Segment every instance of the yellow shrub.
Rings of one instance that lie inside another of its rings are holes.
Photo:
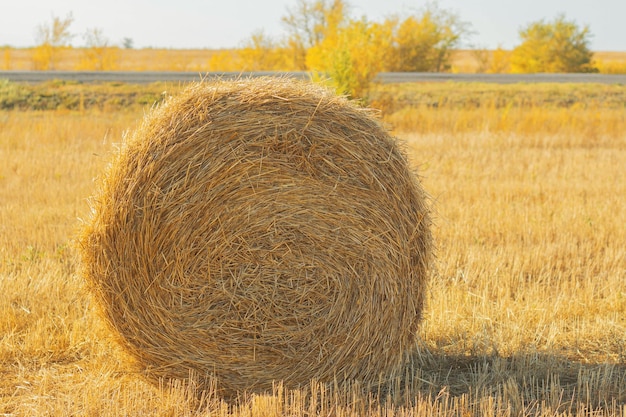
[[[511,52],[498,47],[497,49],[493,51],[491,60],[488,71],[490,73],[506,73],[510,72],[511,62]]]
[[[101,71],[114,70],[118,68],[119,54],[119,48],[115,47],[101,46],[94,46],[92,47],[83,49],[83,55],[77,67],[78,70],[92,70]]]
[[[596,60],[595,65],[598,69],[600,73],[609,74],[626,74],[626,61],[619,61],[607,60],[609,61],[601,60]]]
[[[5,47],[3,52],[3,62],[4,60],[3,68],[4,70],[8,70],[11,69],[11,50],[9,47]]]
[[[559,15],[553,22],[537,21],[530,24],[519,33],[523,42],[513,50],[511,60],[511,68],[513,73],[531,73],[546,72],[550,73],[597,72],[591,62],[593,55],[589,48],[590,29],[586,26],[581,28],[573,21],[566,20],[564,15]]]
[[[390,46],[390,27],[387,25],[369,22],[364,20],[352,20],[344,27],[326,37],[320,44],[310,49],[307,55],[307,67],[323,77],[330,77],[329,83],[340,93],[355,98],[366,98],[370,84],[378,73],[384,70]]]
[[[32,57],[33,65],[33,69],[38,70],[49,70],[54,68],[54,57],[55,55],[54,50],[57,49],[49,44],[43,44],[34,48]]]

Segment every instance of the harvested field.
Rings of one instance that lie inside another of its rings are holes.
[[[249,396],[228,405],[212,395],[198,400],[196,385],[179,382],[154,387],[132,369],[132,359],[114,342],[96,314],[78,274],[78,255],[73,244],[80,220],[89,218],[88,198],[126,130],[135,126],[144,108],[29,111],[0,111],[0,311],[0,413],[11,415],[221,415],[225,416],[274,415],[401,415],[424,416],[473,415],[605,415],[626,415],[626,240],[623,168],[626,157],[626,115],[614,98],[623,92],[617,85],[596,96],[598,85],[583,89],[536,85],[535,101],[525,106],[473,106],[423,106],[405,111],[393,107],[394,117],[405,129],[394,133],[405,141],[409,158],[423,175],[422,184],[435,203],[433,236],[438,245],[435,274],[428,289],[418,346],[402,378],[371,393],[371,387],[353,386],[338,390],[320,384],[305,392],[274,387],[274,394]],[[480,101],[487,93],[513,97],[520,92],[514,88],[494,91],[475,85],[456,85],[454,100]],[[533,86],[523,86],[524,94],[533,97]],[[426,96],[412,89],[417,103]],[[571,125],[573,111],[578,125]]]

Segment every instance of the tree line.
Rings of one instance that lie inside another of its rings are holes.
[[[220,51],[211,58],[207,70],[214,71],[234,70],[245,71],[265,70],[308,71],[331,84],[341,93],[355,97],[365,97],[372,80],[378,72],[439,72],[451,70],[451,54],[471,37],[471,27],[454,12],[440,8],[435,2],[409,14],[390,16],[381,21],[370,20],[366,17],[353,17],[348,0],[296,0],[281,19],[285,30],[281,38],[273,39],[260,29],[249,35],[237,49]],[[559,14],[555,19],[532,22],[519,31],[520,43],[511,51],[505,51],[500,48],[492,52],[476,49],[473,53],[482,72],[508,72],[519,73],[542,72],[597,72],[589,46],[592,34],[588,26],[581,26]],[[58,50],[69,45],[73,37],[70,30],[73,19],[71,14],[63,18],[53,17],[51,22],[37,27],[37,44],[33,59],[35,69],[54,69]],[[90,29],[83,36],[85,43],[83,68],[99,70],[112,69],[117,58],[116,51],[100,29]],[[124,47],[132,47],[132,40],[124,39]]]
[[[351,16],[349,3],[345,0],[297,0],[295,6],[288,8],[282,21],[287,32],[283,39],[272,40],[261,31],[253,33],[244,44],[235,58],[237,67],[249,70],[285,68],[310,71],[322,78],[326,78],[340,92],[350,96],[364,97],[375,75],[380,72],[440,72],[450,70],[452,53],[472,35],[471,27],[454,12],[440,8],[436,3],[431,3],[409,15],[393,15],[381,21],[372,21],[364,17],[356,18]],[[592,63],[593,55],[589,48],[591,33],[588,26],[581,26],[560,14],[552,20],[542,20],[530,23],[519,31],[520,44],[511,51],[497,50],[491,55],[491,62],[483,67],[482,71],[523,73],[542,72],[598,72]],[[475,52],[480,62],[480,49]]]

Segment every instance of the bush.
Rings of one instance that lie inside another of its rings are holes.
[[[458,46],[463,36],[468,33],[468,25],[460,20],[458,16],[451,12],[441,9],[431,4],[420,14],[411,15],[399,23],[395,18],[394,39],[392,57],[389,68],[390,71],[408,72],[412,71],[429,72],[440,72],[449,69],[450,56],[452,49]]]
[[[361,20],[352,20],[335,34],[327,37],[318,45],[310,49],[307,58],[307,65],[321,78],[330,77],[329,82],[337,92],[352,98],[367,98],[370,84],[379,72],[383,71],[389,48],[390,33],[384,25]]]
[[[512,72],[525,73],[550,72],[548,73],[598,72],[592,64],[593,53],[589,49],[591,33],[588,26],[580,27],[573,21],[567,21],[564,15],[560,15],[553,22],[538,21],[530,24],[519,32],[523,42],[513,50],[511,61]]]

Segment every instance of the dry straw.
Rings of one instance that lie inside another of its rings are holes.
[[[306,385],[311,379],[372,382],[395,371],[414,344],[424,302],[425,282],[431,251],[430,220],[423,191],[396,142],[367,111],[311,83],[276,78],[197,83],[152,112],[128,139],[103,179],[100,192],[93,200],[93,215],[80,236],[84,274],[104,316],[127,350],[136,358],[151,378],[187,378],[190,372],[216,376],[223,394],[271,388],[272,380],[283,380],[287,386]]]

